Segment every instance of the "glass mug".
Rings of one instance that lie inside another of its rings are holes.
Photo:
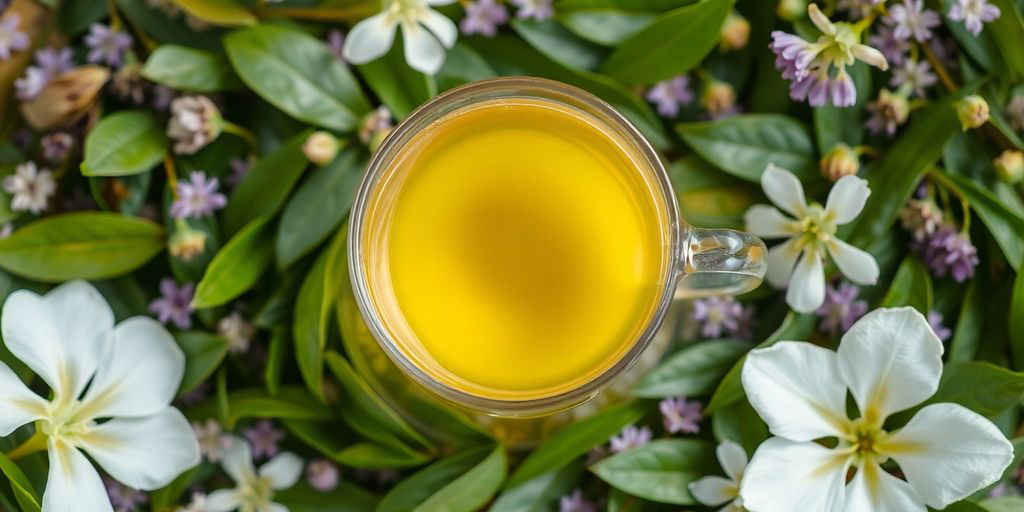
[[[665,168],[653,148],[627,119],[594,95],[562,83],[530,77],[506,77],[475,82],[443,93],[415,110],[386,137],[372,159],[353,206],[349,227],[348,264],[354,298],[370,332],[390,359],[415,383],[443,401],[474,412],[501,417],[533,417],[561,411],[586,401],[635,363],[658,331],[674,299],[743,293],[759,285],[766,271],[764,244],[758,238],[737,231],[696,229],[684,223]]]

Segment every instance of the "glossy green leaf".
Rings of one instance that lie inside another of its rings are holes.
[[[189,28],[186,24],[183,16],[174,18],[166,15],[163,11],[156,9],[146,0],[115,0],[121,14],[131,22],[139,27],[158,42],[201,48],[211,51],[219,51],[221,47],[221,31],[215,28],[197,32]],[[86,0],[94,4],[96,0]]]
[[[713,391],[724,375],[735,365],[736,361],[752,347],[749,343],[729,340],[713,340],[698,343],[688,346],[664,360],[659,366],[650,372],[635,385],[632,391],[633,396],[648,398],[661,398],[680,395],[689,396],[696,396],[708,394]]]
[[[954,333],[947,353],[950,362],[967,362],[974,359],[978,351],[984,325],[985,300],[986,298],[983,287],[976,278],[969,283],[961,306]]]
[[[185,355],[185,372],[178,390],[179,397],[193,390],[205,381],[220,366],[228,351],[228,343],[224,338],[205,331],[183,331],[175,333],[174,338]]]
[[[632,403],[608,408],[592,416],[568,425],[558,431],[536,449],[524,460],[510,477],[507,483],[507,487],[514,487],[543,474],[559,469],[591,449],[606,442],[610,437],[618,433],[625,427],[636,422],[644,416],[645,411],[641,404]]]
[[[985,24],[985,31],[990,32],[1004,61],[1011,76],[1018,80],[1024,76],[1024,52],[1011,50],[1006,50],[1024,48],[1024,20],[1022,16],[1020,3],[1012,0],[991,0],[992,4],[999,8],[1001,13],[997,19]]]
[[[376,508],[379,499],[368,491],[342,479],[337,487],[329,491],[322,491],[311,488],[308,483],[300,483],[286,490],[274,492],[274,501],[287,507],[288,512],[373,512]]]
[[[170,0],[175,4],[198,19],[211,24],[226,26],[239,26],[252,25],[258,21],[257,17],[239,0]]]
[[[958,403],[986,417],[992,417],[1019,403],[1024,396],[1024,372],[1014,372],[1008,369],[985,362],[950,363],[945,366],[938,390],[926,403]]]
[[[349,446],[341,450],[337,455],[337,461],[347,466],[368,469],[403,469],[420,466],[430,461],[431,457],[425,454],[411,450],[403,450],[368,442],[361,442]]]
[[[371,89],[397,119],[403,119],[416,108],[437,94],[437,85],[433,77],[412,69],[405,60],[400,36],[386,55],[373,61],[358,66],[359,71]]]
[[[670,179],[677,196],[682,216],[691,225],[704,228],[718,228],[743,229],[745,222],[743,218],[744,213],[754,204],[762,201],[757,186],[728,174],[720,172],[713,166],[695,154],[691,154],[671,164],[668,169]]]
[[[208,51],[176,45],[166,44],[156,48],[146,61],[141,74],[149,80],[178,90],[200,92],[214,92],[241,88],[241,83],[229,66],[228,62],[223,57]]]
[[[281,385],[282,376],[288,351],[288,344],[289,340],[287,327],[281,325],[272,327],[269,343],[266,368],[264,368],[263,375],[264,380],[268,393],[272,396],[276,396],[279,392]]]
[[[362,116],[370,110],[370,106],[348,69],[322,42],[307,34],[296,29],[272,25],[258,25],[230,33],[224,39],[225,48],[233,67],[243,81],[266,101],[299,120],[343,132],[355,130]]]
[[[309,162],[302,153],[301,147],[309,134],[308,130],[291,137],[277,148],[252,165],[245,177],[233,192],[222,216],[226,235],[235,233],[255,218],[276,212],[283,204]]]
[[[686,123],[677,126],[677,131],[690,148],[715,166],[735,176],[757,183],[763,171],[769,163],[788,169],[803,179],[811,179],[817,175],[817,162],[813,140],[806,127],[792,118],[771,114],[748,114],[734,117],[719,121]]]
[[[328,250],[323,250],[303,281],[295,301],[292,325],[292,335],[294,342],[294,350],[297,363],[304,382],[314,395],[323,398],[323,353],[327,340],[327,328],[330,311],[325,290],[327,286],[326,273]]]
[[[366,158],[361,149],[353,148],[344,151],[332,162],[324,167],[310,171],[308,179],[300,186],[284,208],[276,236],[275,247],[279,267],[288,267],[323,241],[336,230],[344,217],[348,214],[363,176]]]
[[[480,447],[450,456],[419,471],[394,486],[381,500],[376,512],[410,512],[416,509],[434,494],[439,492],[462,475],[467,474],[472,468],[476,467],[489,457],[495,449],[491,447]]]
[[[613,487],[633,495],[659,502],[683,505],[692,505],[697,503],[687,489],[689,483],[716,470],[714,447],[707,442],[689,439],[659,439],[614,455],[591,466],[591,471]]]
[[[169,143],[163,126],[150,112],[134,110],[120,111],[103,118],[87,135],[84,147],[84,161],[81,165],[81,172],[87,176],[121,176],[135,174],[149,170],[162,160]]]
[[[1022,266],[1024,262],[1024,217],[1009,208],[988,190],[974,181],[961,175],[935,172],[940,179],[946,178],[961,192],[968,198],[971,208],[979,217],[996,241],[1010,265],[1017,270],[1024,270]]]
[[[485,59],[471,47],[461,41],[457,41],[453,47],[448,50],[444,64],[435,76],[439,90],[444,91],[471,82],[495,77],[497,73]]]
[[[224,248],[214,256],[202,279],[198,284],[192,303],[194,308],[199,309],[221,305],[237,297],[252,287],[270,266],[273,258],[271,239],[273,233],[272,226],[267,217],[261,217],[253,221],[225,244]]]
[[[6,476],[11,488],[14,493],[15,498],[24,511],[29,512],[38,512],[41,508],[41,500],[35,489],[20,467],[0,452],[0,471]]]
[[[1024,509],[1024,497],[1011,495],[1009,496],[1004,496],[987,499],[980,503],[980,509],[987,512],[1018,512]]]
[[[515,20],[510,24],[516,32],[536,50],[554,60],[571,68],[590,70],[595,70],[606,57],[606,49],[580,38],[552,18],[541,21],[531,20]]]
[[[16,275],[43,282],[59,282],[78,278],[93,279],[112,277],[128,273],[146,263],[164,247],[163,229],[151,221],[112,213],[90,212],[75,212],[50,216],[21,227],[10,236],[0,240],[0,267]]]
[[[1016,277],[1013,288],[1008,317],[1008,332],[1010,339],[1010,345],[1015,367],[1020,368],[1024,367],[1024,272],[1019,272]]]
[[[927,316],[932,308],[933,295],[931,278],[928,270],[916,256],[908,256],[900,266],[892,281],[887,293],[878,307],[890,307],[911,306],[918,310],[923,315]]]
[[[602,72],[625,83],[634,84],[650,84],[688,71],[699,64],[719,42],[722,25],[732,7],[732,0],[706,0],[699,3],[674,10],[660,16],[640,32],[621,43],[603,64]]]
[[[571,463],[563,468],[544,474],[504,491],[493,503],[490,508],[489,512],[544,512],[550,510],[560,497],[571,493],[580,478],[582,469],[579,463]]]
[[[484,460],[465,473],[450,482],[413,509],[416,512],[472,512],[486,504],[502,485],[507,471],[507,457],[503,446],[497,445]]]
[[[738,443],[750,454],[754,453],[757,447],[770,436],[767,426],[747,400],[740,400],[729,405],[718,409],[711,417],[712,428],[716,439],[720,441],[728,439]]]
[[[224,426],[232,430],[238,421],[249,418],[263,418],[288,419],[310,421],[320,421],[329,420],[334,417],[333,413],[306,390],[295,386],[284,386],[276,397],[268,395],[265,390],[258,388],[248,388],[231,391],[226,397],[226,403],[228,407],[227,415],[224,419]]]
[[[632,37],[648,26],[656,19],[658,15],[648,12],[632,12],[609,9],[595,9],[573,11],[563,15],[559,16],[560,21],[570,30],[578,36],[595,43],[610,46],[615,46]]]

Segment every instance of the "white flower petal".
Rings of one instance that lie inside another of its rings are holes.
[[[303,461],[296,455],[288,452],[284,452],[276,456],[259,468],[259,476],[266,478],[273,490],[283,490],[292,487],[298,480],[302,473],[303,467]]]
[[[716,449],[717,458],[726,474],[732,479],[737,482],[741,480],[745,469],[748,463],[748,458],[746,452],[742,446],[731,440],[724,440]]]
[[[254,481],[256,477],[256,470],[254,466],[250,447],[247,441],[238,437],[231,437],[227,448],[221,460],[221,465],[225,472],[237,483],[250,482]]]
[[[766,278],[771,285],[777,288],[785,288],[788,284],[801,251],[797,247],[798,239],[794,238],[775,246],[768,250],[766,261],[768,266],[766,274]]]
[[[267,504],[267,512],[290,512],[286,506],[276,503],[270,502],[272,503]]]
[[[912,307],[876,309],[860,319],[843,335],[838,350],[839,379],[847,385],[861,411],[861,415],[871,421],[883,421],[888,415],[921,403],[936,392],[941,374],[943,346],[923,316]]]
[[[880,271],[876,260],[871,254],[838,239],[834,239],[828,243],[828,251],[842,274],[855,283],[863,285],[873,285],[877,283]]]
[[[753,205],[746,212],[744,216],[747,231],[755,235],[765,238],[773,238],[790,237],[796,233],[794,226],[795,221],[787,217],[780,211],[774,207],[766,205]]]
[[[696,501],[702,504],[710,506],[719,506],[736,499],[738,490],[735,482],[725,478],[717,476],[708,476],[690,483],[688,486],[689,491]]]
[[[862,44],[855,44],[852,48],[852,52],[855,58],[865,62],[870,65],[878,68],[883,71],[887,70],[889,65],[883,53],[876,49],[870,46]]]
[[[114,339],[110,356],[102,362],[94,380],[83,400],[85,411],[90,417],[135,417],[152,415],[167,408],[177,391],[184,373],[185,356],[167,330],[154,319],[146,317],[132,317],[114,327]]]
[[[95,469],[82,453],[65,443],[57,443],[51,440],[49,444],[49,471],[45,490],[42,499],[42,512],[63,512],[75,510],[87,510],[91,512],[112,512],[112,508],[103,483]]]
[[[426,4],[432,6],[439,6],[448,5],[455,2],[457,0],[425,0]]]
[[[985,418],[957,404],[941,403],[927,406],[918,411],[904,428],[892,434],[879,448],[896,461],[913,490],[930,508],[941,509],[997,481],[1013,460],[1013,446],[993,423]]]
[[[46,413],[47,402],[30,390],[7,365],[0,361],[0,437],[5,437],[9,435],[16,429],[35,420],[43,417]]]
[[[784,211],[798,218],[804,217],[807,209],[807,205],[802,185],[797,177],[790,171],[769,163],[761,176],[761,184],[765,193],[770,200]]]
[[[838,435],[844,427],[847,418],[845,410],[846,389],[836,376],[837,370],[836,355],[833,351],[804,342],[783,341],[766,348],[753,350],[748,355],[741,372],[742,385],[751,404],[765,422],[774,435],[797,441],[806,441]]]
[[[821,11],[816,4],[810,4],[808,7],[808,15],[813,24],[823,33],[827,35],[836,35],[836,30],[832,22]]]
[[[363,20],[356,24],[346,36],[342,51],[346,61],[356,64],[361,64],[369,62],[383,56],[393,45],[397,23],[393,21],[383,12]]]
[[[440,69],[444,61],[445,49],[435,36],[421,26],[415,23],[406,23],[402,25],[403,42],[406,61],[415,70],[432,75]]]
[[[89,283],[80,280],[66,283],[41,296],[26,290],[17,290],[9,296],[3,306],[1,323],[4,342],[13,355],[30,367],[54,390],[57,399],[64,400],[76,399],[95,372],[97,365],[108,353],[114,321],[113,313],[102,295]]]
[[[847,488],[845,512],[926,512],[926,508],[907,483],[886,472],[872,459],[868,459],[857,471]]]
[[[431,32],[432,32],[445,47],[450,48],[453,46],[457,38],[458,30],[454,22],[447,17],[433,10],[428,10],[419,21]]]
[[[160,488],[168,484],[177,476],[200,462],[199,447],[192,428],[189,423],[177,409],[169,407],[159,414],[138,418],[116,418],[100,424],[81,437],[82,448],[113,478],[132,488],[149,491]]]
[[[825,281],[822,257],[810,249],[805,249],[801,258],[795,267],[788,286],[786,297],[787,303],[796,311],[800,313],[811,313],[818,309],[824,301],[825,293]]]
[[[241,497],[237,489],[220,489],[209,494],[206,498],[204,505],[205,512],[231,512],[239,509],[242,504]]]
[[[841,511],[845,495],[845,480],[848,467],[847,457],[813,442],[802,443],[775,437],[763,442],[754,455],[741,485],[740,495],[746,508],[758,512]]]
[[[836,224],[840,225],[848,223],[855,219],[863,209],[867,199],[871,193],[866,180],[853,175],[848,175],[841,178],[830,190],[825,207],[826,215],[830,215]]]

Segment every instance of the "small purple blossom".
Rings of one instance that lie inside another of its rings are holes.
[[[19,30],[20,16],[18,13],[10,13],[0,21],[0,60],[8,60],[14,52],[25,50],[29,45],[30,42],[27,34]]]
[[[694,94],[690,87],[689,77],[685,75],[680,75],[673,78],[654,84],[647,92],[646,99],[655,105],[659,115],[668,118],[673,118],[677,116],[681,106],[694,102]]]
[[[72,52],[70,48],[66,47],[57,48],[53,47],[41,48],[35,52],[34,57],[37,66],[51,79],[60,75],[74,67]]]
[[[638,427],[631,425],[624,428],[619,435],[613,436],[610,440],[610,450],[614,453],[619,453],[648,443],[652,438],[652,430],[646,426]]]
[[[894,87],[903,87],[912,92],[913,96],[924,97],[927,88],[936,84],[938,80],[936,75],[932,72],[931,65],[926,61],[916,61],[907,59],[902,65],[894,68],[890,81],[890,85]]]
[[[279,451],[278,443],[285,438],[284,432],[274,427],[273,423],[269,420],[264,419],[259,421],[251,428],[244,430],[243,434],[251,445],[253,457],[257,459],[262,458],[269,458],[275,456]]]
[[[868,308],[866,301],[858,300],[859,287],[845,282],[840,284],[838,288],[834,287],[826,288],[825,302],[815,313],[823,319],[820,325],[820,329],[833,335],[849,330],[853,323],[867,312]]]
[[[239,157],[231,159],[229,163],[229,166],[232,172],[226,179],[227,183],[232,186],[236,186],[241,183],[247,174],[252,163],[252,160],[251,156],[247,155],[244,157]]]
[[[344,33],[337,29],[332,29],[328,31],[326,38],[326,45],[333,55],[339,60],[343,62],[345,61],[342,50],[344,43],[345,37]]]
[[[894,28],[893,34],[896,38],[904,40],[912,38],[919,42],[923,42],[929,39],[932,35],[931,29],[939,25],[941,20],[937,12],[924,8],[923,0],[904,0],[903,4],[897,4],[890,7],[888,15],[882,20]]]
[[[666,431],[672,434],[677,433],[683,433],[694,434],[700,431],[699,423],[703,417],[703,406],[699,401],[693,400],[687,400],[684,396],[666,398],[659,403],[659,409],[663,416]]]
[[[975,268],[979,262],[976,248],[971,242],[968,233],[960,233],[954,226],[943,226],[929,237],[913,246],[922,256],[924,260],[935,276],[942,277],[949,275],[957,282],[962,282],[974,275]]]
[[[495,0],[477,0],[465,5],[465,16],[460,23],[460,28],[464,34],[479,34],[490,37],[496,35],[499,26],[507,23],[509,16],[507,8]]]
[[[956,21],[962,21],[969,32],[976,36],[979,35],[983,28],[983,23],[991,22],[1000,17],[1001,11],[997,6],[990,4],[988,0],[957,0],[950,9],[948,15],[949,19]]]
[[[156,84],[151,88],[152,100],[151,99],[153,108],[160,111],[164,111],[168,110],[173,101],[176,97],[177,93],[174,89],[163,85]]]
[[[191,304],[194,293],[194,284],[186,283],[179,288],[172,278],[165,278],[160,282],[161,297],[153,301],[149,306],[149,310],[157,315],[159,321],[164,324],[171,322],[180,329],[189,329],[192,323],[190,317],[193,310]]]
[[[581,490],[577,488],[571,494],[560,497],[559,502],[559,512],[597,512],[597,506],[585,499]]]
[[[952,335],[952,331],[943,324],[943,315],[937,311],[933,310],[928,312],[927,319],[929,324],[933,331],[940,340],[944,342],[948,340]]]
[[[879,50],[891,65],[897,66],[903,63],[906,59],[906,55],[910,50],[911,44],[908,40],[897,38],[893,27],[885,25],[877,25],[877,32],[869,37],[869,44]]]
[[[55,132],[43,136],[40,142],[40,145],[43,156],[49,162],[56,164],[63,162],[68,156],[75,144],[75,140],[73,136],[66,132]]]
[[[310,486],[314,489],[323,492],[329,492],[337,487],[339,479],[339,469],[335,464],[323,457],[312,460],[307,466],[306,471],[307,480]]]
[[[39,95],[49,82],[49,78],[40,67],[30,66],[26,68],[23,76],[15,80],[14,84],[17,98],[23,100],[31,99]]]
[[[112,507],[115,512],[133,512],[141,509],[141,506],[148,503],[149,499],[148,495],[141,491],[130,488],[110,478],[104,478],[104,484]]]
[[[552,4],[552,0],[510,0],[509,2],[517,7],[516,17],[520,19],[533,19],[539,21],[549,18],[555,13]]]
[[[742,338],[750,338],[749,326],[753,312],[750,308],[746,308],[729,295],[725,297],[711,297],[694,300],[692,318],[701,324],[701,334],[707,338],[720,338],[728,334]]]
[[[204,171],[192,171],[189,181],[178,181],[177,186],[177,193],[178,197],[172,204],[170,208],[171,215],[176,218],[198,218],[210,214],[214,211],[223,208],[227,202],[227,198],[222,194],[218,192],[219,182],[217,178],[207,178]]]
[[[14,226],[12,222],[7,222],[0,225],[0,239],[8,238],[14,231]]]
[[[132,39],[130,35],[113,29],[100,23],[93,23],[90,27],[90,32],[85,36],[84,40],[90,51],[87,56],[88,61],[94,63],[103,63],[114,68],[120,66],[123,59],[123,52],[131,47]]]

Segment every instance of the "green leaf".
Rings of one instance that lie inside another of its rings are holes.
[[[967,362],[973,360],[977,354],[984,325],[985,297],[978,279],[972,279],[969,283],[961,306],[954,333],[949,347],[948,356],[950,362]]]
[[[243,180],[235,189],[223,214],[224,227],[226,235],[230,236],[257,217],[274,213],[281,207],[309,162],[300,149],[311,131],[306,130],[290,138],[272,152],[253,164]]]
[[[172,19],[166,15],[162,10],[156,9],[145,0],[115,0],[120,12],[129,20],[157,41],[162,42],[201,48],[211,51],[221,51],[221,31],[215,28],[199,32],[192,30],[185,25],[183,17]],[[87,0],[91,3],[96,3],[95,0]]]
[[[713,391],[722,378],[735,364],[737,360],[751,348],[750,344],[738,341],[726,340],[712,340],[691,345],[670,356],[635,385],[632,391],[633,396],[648,398],[661,398],[680,395],[689,396],[704,395]]]
[[[1013,357],[1014,367],[1019,368],[1024,367],[1024,271],[1017,274],[1014,284],[1010,305],[1008,319],[1008,332],[1010,339],[1010,343],[1011,353]]]
[[[276,397],[268,395],[265,390],[258,388],[247,388],[233,391],[227,395],[228,412],[224,421],[225,427],[232,430],[238,421],[248,418],[264,418],[287,419],[310,421],[320,421],[331,420],[334,416],[330,410],[303,388],[292,386],[284,386]]]
[[[433,77],[412,69],[406,62],[403,51],[403,45],[398,37],[386,55],[373,61],[358,66],[360,73],[366,81],[370,88],[398,120],[403,119],[416,108],[437,94],[437,85]]]
[[[496,499],[489,509],[489,512],[544,512],[552,509],[554,503],[558,501],[561,496],[571,493],[579,479],[582,468],[579,463],[572,463],[558,470],[549,472],[506,490]]]
[[[98,279],[127,274],[145,263],[164,248],[163,230],[160,226],[148,220],[111,213],[91,212],[75,212],[50,216],[33,222],[18,229],[10,236],[0,240],[0,267],[16,275],[43,282],[57,282],[80,278],[85,279]]]
[[[415,512],[472,512],[486,504],[501,486],[507,472],[507,459],[504,447],[498,444],[493,450],[483,461],[433,494],[414,509]]]
[[[980,503],[979,510],[990,512],[1018,512],[1024,509],[1024,497],[1020,496],[1002,496],[985,500]]]
[[[612,436],[620,432],[623,428],[640,420],[645,414],[644,408],[638,403],[630,403],[609,408],[592,416],[568,425],[559,430],[530,454],[510,477],[507,483],[507,487],[514,487],[545,473],[561,468],[593,448],[604,443]]]
[[[904,259],[892,281],[889,290],[878,307],[889,307],[912,306],[924,315],[928,315],[932,308],[932,283],[928,269],[924,266],[916,256],[911,255]]]
[[[32,484],[19,467],[2,453],[0,453],[0,470],[7,478],[14,493],[15,498],[24,511],[29,512],[37,512],[41,510],[41,501]]]
[[[461,476],[466,474],[492,456],[495,449],[488,446],[473,449],[448,457],[421,470],[395,485],[382,499],[376,512],[411,512],[424,503],[432,496],[445,488],[449,483],[453,483]]]
[[[292,328],[295,355],[303,380],[314,395],[323,399],[323,353],[327,340],[327,328],[330,311],[325,288],[327,287],[326,272],[329,250],[323,250],[304,279],[295,302]]]
[[[595,9],[575,11],[559,16],[560,21],[570,30],[578,36],[595,43],[607,46],[615,46],[632,37],[648,26],[657,18],[656,14],[645,12],[630,12],[607,9]]]
[[[690,148],[708,161],[724,171],[749,181],[758,182],[763,171],[769,163],[788,169],[802,179],[811,179],[817,176],[817,163],[813,141],[806,127],[799,122],[786,116],[771,114],[752,114],[737,116],[719,121],[686,123],[677,126],[677,131]]]
[[[716,439],[720,441],[728,439],[738,443],[749,453],[753,453],[759,445],[769,437],[769,432],[767,426],[747,400],[742,400],[718,409],[711,417],[713,431]]]
[[[966,196],[970,203],[970,208],[976,213],[998,244],[1007,260],[1014,269],[1019,271],[1024,270],[1024,217],[1011,210],[988,190],[970,179],[960,175],[936,171],[935,175],[940,179],[945,179],[956,189]]]
[[[608,58],[602,67],[602,72],[625,83],[634,84],[650,84],[688,71],[699,64],[719,42],[721,27],[732,7],[732,0],[707,0],[702,2],[674,10],[660,16],[639,33],[622,42]]]
[[[265,100],[298,120],[344,132],[355,130],[362,116],[371,110],[357,83],[343,63],[338,60],[322,42],[311,36],[295,29],[272,25],[259,25],[229,33],[224,39],[225,48],[233,67],[244,82]]]
[[[323,241],[335,230],[348,213],[363,175],[366,159],[362,150],[354,148],[343,151],[333,162],[324,167],[314,170],[306,181],[301,185],[285,207],[278,228],[275,245],[278,265],[283,268],[288,267]]]
[[[439,90],[447,90],[471,82],[484,79],[493,78],[497,74],[487,61],[474,50],[459,40],[447,53],[443,66],[435,76]]]
[[[744,225],[743,215],[752,205],[760,201],[760,196],[753,185],[748,182],[719,171],[713,166],[695,154],[691,154],[671,164],[667,170],[677,196],[682,215],[688,224],[704,228],[718,228],[743,229]]]
[[[241,88],[241,83],[224,58],[208,51],[177,45],[165,44],[156,48],[147,60],[141,72],[144,77],[152,81],[178,90],[200,92],[214,92]]]
[[[269,352],[267,356],[267,363],[263,373],[264,380],[269,394],[274,397],[279,393],[284,366],[287,355],[289,338],[287,326],[282,325],[272,327],[269,344]]]
[[[211,24],[225,26],[241,26],[252,25],[258,21],[256,16],[237,0],[171,0],[177,5],[190,14],[203,21]]]
[[[411,450],[398,449],[369,442],[360,442],[342,449],[337,455],[338,462],[351,467],[370,469],[403,469],[420,466],[431,460],[430,456]]]
[[[1020,403],[1024,395],[1024,372],[1014,372],[1008,369],[985,362],[950,363],[945,366],[938,390],[925,404],[950,402],[960,404],[986,417],[996,416],[1012,406]]]
[[[284,491],[275,491],[274,501],[287,507],[289,512],[372,512],[376,509],[378,501],[377,497],[364,489],[342,479],[337,487],[329,491],[322,491],[311,488],[307,483],[300,483]]]
[[[571,68],[590,70],[595,70],[606,57],[606,49],[579,38],[554,19],[550,18],[542,21],[530,20],[515,20],[510,24],[516,32],[534,48],[541,53],[558,62]]]
[[[179,502],[184,494],[192,484],[199,476],[200,471],[205,468],[201,466],[196,466],[179,475],[170,483],[164,487],[150,493],[150,504],[153,510],[173,509],[175,503]]]
[[[145,111],[125,110],[104,117],[87,135],[84,146],[84,160],[81,166],[82,173],[87,176],[124,176],[147,171],[160,162],[168,148],[168,141],[163,127],[151,113]]]
[[[175,333],[175,340],[184,353],[186,361],[185,372],[178,390],[178,397],[193,390],[208,378],[220,365],[228,351],[228,342],[219,336],[203,331],[183,331]]]
[[[273,230],[268,217],[262,217],[252,221],[228,242],[221,251],[215,255],[197,287],[192,303],[194,308],[201,309],[221,305],[239,296],[254,285],[271,264],[273,257],[271,241]]]
[[[612,456],[591,466],[591,471],[612,486],[630,494],[658,502],[685,505],[697,504],[687,489],[688,484],[716,470],[714,447],[706,442],[688,439],[659,439]]]
[[[859,145],[863,139],[864,131],[863,115],[865,106],[871,92],[871,76],[867,64],[863,62],[859,62],[847,68],[856,87],[857,93],[856,105],[849,107],[837,107],[830,104],[820,107],[813,108],[813,118],[818,150],[821,154],[825,154],[841,142],[853,147]]]
[[[1000,9],[1001,15],[995,20],[986,24],[984,30],[991,33],[999,49],[1019,49],[1024,48],[1024,18],[1021,13],[1020,4],[1010,0],[992,0],[992,3]],[[1011,77],[1018,80],[1024,76],[1024,51],[998,51],[1003,58]]]

